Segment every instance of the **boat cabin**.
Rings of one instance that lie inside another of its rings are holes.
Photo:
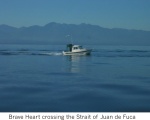
[[[71,52],[74,51],[83,49],[82,46],[78,45],[68,44],[67,47],[67,51]]]
[[[72,48],[72,50],[77,50],[82,49],[82,46],[76,45],[75,44]]]

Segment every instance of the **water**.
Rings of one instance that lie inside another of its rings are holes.
[[[3,112],[63,112],[139,112],[137,111],[143,112],[150,111],[150,46],[95,46],[93,45],[85,47],[93,48],[92,55],[88,56],[63,56],[61,52],[66,47],[62,45],[0,45],[0,111]]]

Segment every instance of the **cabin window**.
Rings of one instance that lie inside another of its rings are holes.
[[[78,47],[74,47],[74,49],[78,49]]]

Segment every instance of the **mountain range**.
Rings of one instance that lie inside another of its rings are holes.
[[[22,27],[18,28],[6,25],[0,25],[0,44],[65,44],[73,42],[73,43],[80,44],[89,44],[108,45],[150,45],[150,31],[138,30],[133,30],[118,28],[108,29],[110,28],[104,28],[97,25],[86,24],[84,23],[78,25],[74,24],[63,24],[52,22],[50,23],[49,23],[44,26],[40,26],[36,25],[28,27]]]

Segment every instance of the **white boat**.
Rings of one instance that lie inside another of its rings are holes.
[[[90,54],[92,50],[90,49],[83,48],[81,47],[83,46],[79,45],[68,44],[67,46],[67,50],[65,51],[63,51],[63,55],[90,55]]]

